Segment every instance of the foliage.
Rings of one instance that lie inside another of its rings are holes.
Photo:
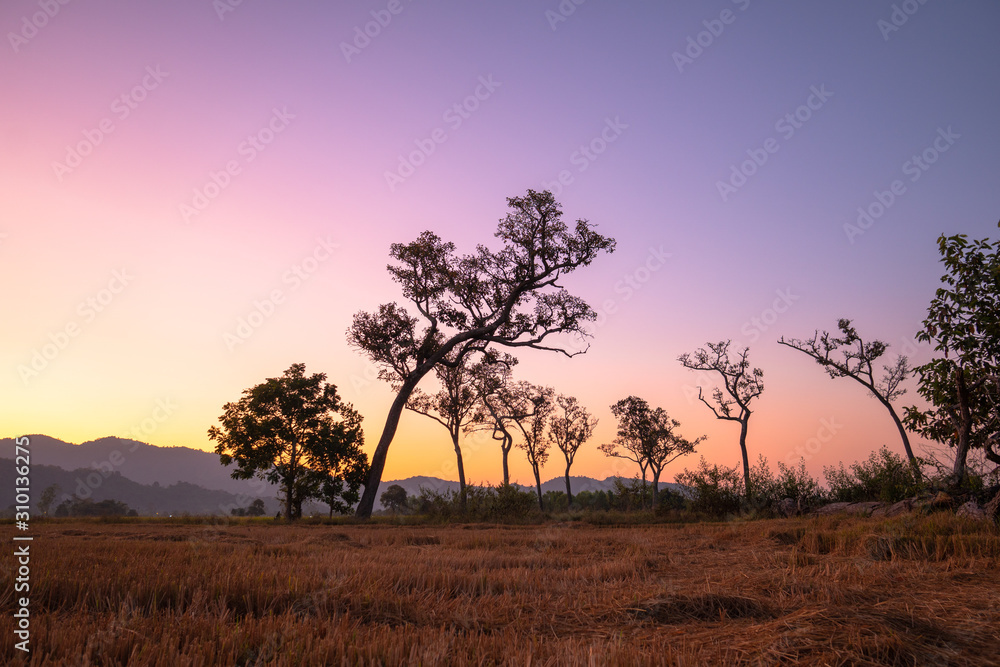
[[[233,508],[231,511],[231,515],[239,517],[254,517],[263,516],[266,511],[264,501],[258,498],[253,501],[247,508]]]
[[[590,415],[589,411],[580,404],[577,398],[560,394],[556,398],[556,404],[558,408],[550,419],[549,428],[549,437],[563,454],[566,462],[565,474],[567,487],[566,496],[567,504],[572,504],[572,499],[570,483],[570,470],[576,455],[583,443],[590,439],[599,421]]]
[[[966,460],[971,449],[982,449],[989,460],[1000,465],[1000,312],[1000,241],[991,243],[988,239],[969,241],[965,235],[942,236],[938,240],[940,253],[947,272],[928,309],[928,315],[917,338],[934,344],[934,349],[944,355],[916,368],[919,378],[919,394],[934,406],[926,411],[910,405],[906,410],[906,422],[909,427],[927,438],[955,447],[954,482],[961,484],[966,475]]]
[[[209,428],[209,437],[217,442],[216,450],[223,465],[237,464],[231,475],[238,479],[248,479],[255,476],[280,485],[285,501],[285,519],[300,518],[302,502],[310,498],[320,498],[331,504],[331,511],[341,502],[348,502],[361,485],[367,473],[367,457],[361,449],[363,443],[362,418],[349,403],[343,402],[334,385],[326,383],[326,375],[321,373],[305,376],[305,364],[294,364],[279,378],[271,378],[245,391],[240,401],[225,404],[219,425]]]
[[[848,470],[842,462],[836,467],[825,467],[824,472],[830,491],[831,500],[839,502],[852,502],[873,501],[896,502],[916,495],[922,488],[921,479],[906,461],[884,446],[877,451],[872,452],[867,460],[853,463]]]
[[[403,407],[420,380],[438,364],[455,364],[468,355],[484,353],[488,345],[514,348],[523,347],[553,351],[572,356],[579,354],[550,341],[561,336],[589,338],[585,324],[596,319],[596,312],[581,298],[571,294],[558,283],[563,276],[589,264],[602,252],[614,252],[615,241],[596,232],[587,220],[578,220],[572,230],[562,219],[562,210],[551,193],[528,190],[526,196],[508,198],[509,214],[499,222],[495,236],[503,242],[503,248],[493,251],[480,244],[473,253],[457,257],[454,244],[427,230],[411,243],[394,243],[389,252],[395,263],[388,270],[417,314],[395,303],[382,304],[375,313],[358,312],[347,332],[348,342],[379,366],[379,377],[392,383],[397,393],[372,460],[371,471],[357,515],[370,516],[390,443],[394,436]]]
[[[380,501],[384,507],[394,514],[398,513],[406,508],[407,504],[407,492],[403,487],[397,484],[392,484],[380,495]]]
[[[42,515],[47,515],[52,506],[53,503],[60,492],[62,488],[57,484],[52,484],[44,489],[38,503],[38,509]]]
[[[737,515],[743,507],[744,493],[744,479],[735,467],[721,466],[717,464],[709,465],[702,456],[695,471],[686,469],[675,478],[678,483],[690,489],[691,495],[689,506],[694,512],[701,512],[714,516]]]
[[[467,488],[467,500],[464,509],[457,491],[439,492],[422,486],[418,496],[410,496],[406,502],[412,512],[439,521],[492,521],[504,523],[521,523],[539,518],[539,509],[535,495],[519,490],[516,486],[500,484],[494,487],[470,485]]]
[[[137,511],[130,508],[123,502],[112,499],[108,499],[97,502],[90,499],[74,498],[61,502],[53,514],[57,517],[107,517],[138,516]]]

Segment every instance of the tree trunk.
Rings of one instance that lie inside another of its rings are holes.
[[[922,478],[922,474],[919,465],[913,452],[904,426],[895,411],[892,405],[880,395],[875,394],[888,410],[900,434],[906,455],[918,481]]]
[[[645,508],[645,500],[647,484],[647,466],[641,466],[642,478],[642,482],[641,493],[639,501],[640,506],[639,509],[641,510]]]
[[[457,467],[459,476],[460,490],[460,504],[461,510],[464,514],[467,509],[467,493],[462,452],[459,443],[459,432],[452,432],[452,439],[457,458]]]
[[[750,474],[750,470],[748,454],[746,443],[746,438],[748,430],[748,426],[749,414],[741,420],[740,445],[741,449],[744,474],[745,490],[745,494],[748,501],[752,496],[752,492]]]
[[[659,478],[661,471],[660,469],[653,468],[653,472],[651,509],[655,512],[658,502],[658,488]]]
[[[955,369],[955,375],[958,403],[958,411],[956,428],[957,436],[955,461],[953,470],[954,482],[957,487],[963,485],[967,476],[967,458],[971,444],[971,437],[972,419],[969,404],[968,392],[963,370],[960,366]]]
[[[513,442],[513,438],[505,433],[501,446],[502,450],[502,458],[504,487],[509,486],[509,479],[508,456]]]
[[[284,517],[287,522],[291,522],[293,517],[293,484],[290,477],[286,475],[285,484],[285,493],[286,497],[285,500]]]
[[[570,466],[571,464],[567,462],[567,465],[565,473],[565,478],[567,498],[568,498],[567,509],[571,508],[572,502],[571,486],[570,477]]]
[[[409,397],[425,373],[410,377],[404,382],[391,406],[378,444],[371,460],[369,476],[356,512],[357,518],[366,519],[371,517],[385,463],[387,452],[396,431],[401,414]]]
[[[543,504],[539,469],[536,463],[532,465],[536,484],[537,494],[539,502],[540,509],[544,512],[544,506]]]

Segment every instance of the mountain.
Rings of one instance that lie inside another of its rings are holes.
[[[221,513],[219,507],[245,506],[255,498],[263,498],[270,513],[278,510],[277,487],[257,480],[236,480],[230,476],[233,466],[222,466],[216,453],[184,447],[162,447],[128,439],[106,437],[76,445],[43,435],[30,435],[31,481],[35,501],[44,488],[57,482],[65,493],[85,493],[95,473],[104,480],[93,491],[93,500],[114,499],[125,502],[143,514],[159,512]],[[459,489],[459,482],[424,476],[417,476],[399,480],[385,480],[380,483],[377,498],[391,485],[397,484],[406,489],[408,495],[419,495],[421,486],[440,493]],[[609,490],[614,487],[615,476],[600,480],[582,476],[571,476],[572,492]],[[559,476],[542,483],[542,492],[566,490],[564,478]],[[0,439],[0,454],[14,453],[13,438]],[[8,479],[12,459],[0,459],[0,479]],[[304,512],[325,512],[326,505],[309,503],[303,508]],[[661,482],[660,488],[681,491],[681,485]],[[179,489],[185,489],[191,496],[190,502],[182,501]],[[534,492],[534,485],[514,484],[521,489]],[[46,468],[61,469],[65,475]],[[158,508],[148,512],[143,508]],[[376,509],[382,507],[377,499]]]
[[[177,514],[208,515],[230,515],[231,508],[247,506],[255,499],[218,490],[211,490],[183,481],[168,485],[143,485],[127,478],[117,471],[103,471],[82,468],[71,470],[49,465],[37,464],[32,461],[29,477],[32,501],[32,514],[37,514],[36,506],[43,490],[56,483],[61,489],[49,511],[53,512],[60,503],[74,496],[99,502],[110,499],[121,501],[144,516]],[[13,459],[0,458],[0,477],[5,488],[15,488],[15,468]],[[280,507],[278,501],[272,497],[263,497],[268,516],[276,513]]]

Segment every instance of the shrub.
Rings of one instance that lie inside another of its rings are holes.
[[[852,464],[849,471],[842,463],[837,467],[824,467],[824,475],[830,488],[830,495],[833,500],[841,502],[854,502],[873,501],[896,502],[915,495],[921,490],[921,485],[908,461],[884,447],[872,453],[867,460]]]
[[[676,481],[690,489],[691,495],[689,502],[690,509],[715,516],[722,516],[739,513],[743,505],[743,474],[734,467],[721,466],[717,464],[709,465],[702,456],[698,468],[692,471],[686,469],[676,476]]]

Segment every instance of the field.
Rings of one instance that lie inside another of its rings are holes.
[[[459,525],[315,525],[150,523],[50,522],[33,525],[30,657],[14,657],[13,665],[116,665],[505,664],[1000,665],[1000,537],[995,527],[936,515],[879,520],[831,517],[714,524],[607,526],[574,523],[533,526]],[[7,620],[13,607],[12,558],[3,560],[2,604]],[[4,660],[16,653],[10,631],[0,638]]]

